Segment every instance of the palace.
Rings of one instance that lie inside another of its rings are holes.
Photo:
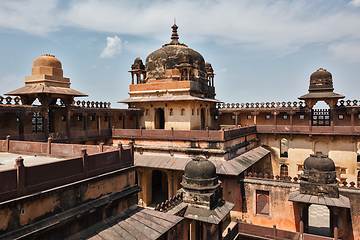
[[[360,143],[360,105],[357,100],[342,100],[346,97],[334,92],[332,73],[322,68],[311,74],[308,93],[291,102],[225,103],[215,98],[215,71],[202,55],[179,41],[178,26],[174,24],[170,42],[148,55],[144,63],[139,57],[134,60],[130,72],[129,98],[118,101],[128,105],[127,109],[113,108],[110,103],[86,100],[87,95],[70,88],[70,78],[63,77],[62,63],[53,55],[46,54],[34,59],[31,76],[25,77],[25,85],[0,97],[0,236],[5,239],[106,239],[113,238],[136,239],[300,239],[360,239],[360,210],[356,204],[360,199],[360,162],[358,158]],[[323,101],[328,105],[326,109],[315,109],[316,103]],[[36,99],[41,105],[34,105]]]

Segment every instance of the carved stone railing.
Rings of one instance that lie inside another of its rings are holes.
[[[8,96],[6,97],[0,96],[0,105],[19,105],[21,104],[21,100],[20,97],[12,97]]]
[[[94,108],[111,108],[111,103],[109,102],[105,102],[91,101],[87,101],[83,100],[83,101],[78,100],[73,102],[73,106],[83,107]]]
[[[297,102],[297,101],[292,102],[288,101],[290,102],[264,102],[258,103],[260,102],[252,103],[218,103],[216,107],[219,109],[232,108],[285,108],[300,107],[304,107],[306,106],[305,102],[301,101]]]
[[[268,179],[267,180],[281,181],[288,182],[299,183],[300,181],[301,180],[297,177],[291,178],[293,177],[287,176],[283,176],[275,175],[277,176],[266,174],[268,173],[262,174],[264,173],[253,173],[249,172],[248,174],[245,170],[244,175],[244,177],[247,178]],[[352,181],[349,184],[346,180],[342,182],[338,181],[338,185],[339,187],[343,187],[356,188],[356,183]],[[359,182],[357,188],[360,188],[360,184]]]
[[[178,193],[169,200],[167,200],[157,205],[154,210],[162,212],[166,212],[168,211],[177,205],[182,202],[183,198],[183,197],[182,193]]]
[[[236,108],[244,109],[263,108],[285,108],[302,107],[306,107],[306,105],[304,101],[295,101],[293,102],[289,101],[287,102],[264,102],[258,103],[260,102],[250,103],[219,103],[215,106],[219,109]],[[336,106],[360,106],[359,101],[357,100],[339,100]]]

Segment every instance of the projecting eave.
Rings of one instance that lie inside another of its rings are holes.
[[[61,95],[68,96],[81,97],[85,97],[89,96],[85,94],[72,89],[71,88],[57,87],[42,85],[28,85],[30,86],[25,86],[7,93],[4,95],[21,96],[25,95],[42,94],[46,94]]]
[[[300,191],[296,191],[291,193],[288,200],[294,202],[323,205],[332,207],[347,208],[351,209],[349,198],[346,197],[342,195],[339,195],[339,198],[332,198],[320,196],[311,195],[305,194],[301,194]]]
[[[223,102],[216,99],[206,98],[189,95],[181,95],[179,96],[162,96],[156,97],[158,96],[150,97],[131,97],[127,99],[117,102],[120,103],[135,103],[150,102],[169,101],[203,101],[208,102],[223,103]]]
[[[302,100],[309,99],[324,99],[335,98],[340,99],[345,98],[345,96],[332,92],[311,92],[309,93],[304,95],[298,98],[298,99]]]

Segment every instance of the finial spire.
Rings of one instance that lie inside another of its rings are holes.
[[[177,31],[178,27],[174,22],[174,24],[171,28],[173,29],[172,35],[171,37],[173,43],[178,42],[179,37]]]
[[[163,46],[172,45],[179,45],[186,46],[185,44],[181,43],[178,41],[179,37],[178,33],[177,32],[178,26],[176,24],[176,18],[174,18],[174,23],[172,27],[171,28],[173,29],[171,37],[171,42],[167,44],[163,45]]]

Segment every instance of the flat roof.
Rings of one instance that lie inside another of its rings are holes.
[[[14,169],[15,161],[20,155],[24,160],[24,165],[27,166],[37,165],[47,163],[54,162],[62,160],[65,160],[65,158],[58,158],[43,156],[39,156],[35,154],[33,155],[27,155],[15,153],[0,152],[0,171],[5,170]]]

